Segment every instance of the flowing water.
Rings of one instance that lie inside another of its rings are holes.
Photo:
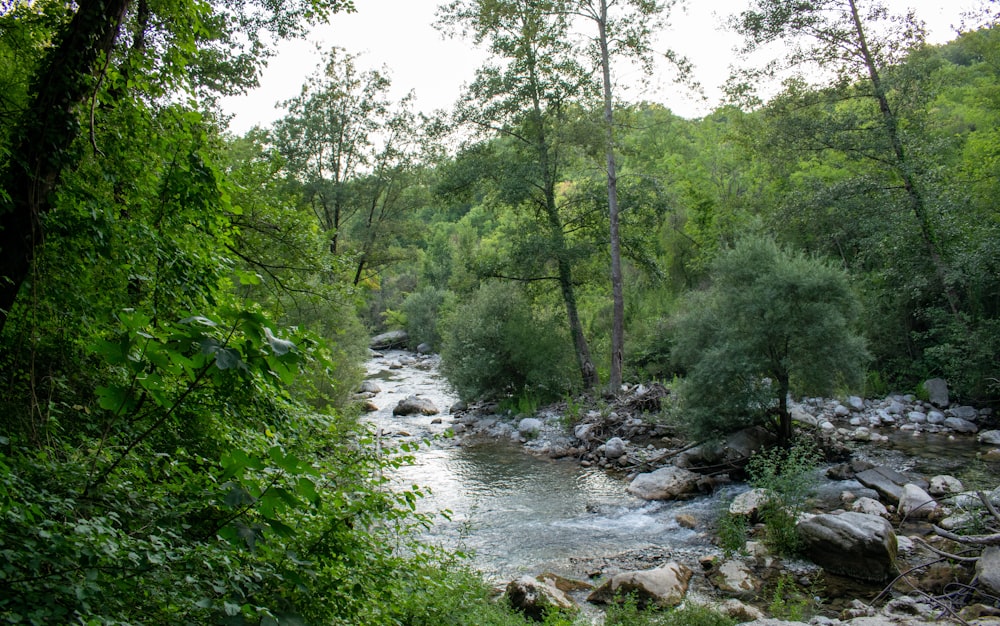
[[[445,435],[452,421],[447,409],[457,400],[437,372],[434,359],[415,360],[410,353],[391,351],[368,362],[368,376],[382,389],[373,400],[380,409],[369,416],[386,437],[396,441],[430,439],[431,443],[417,451],[415,464],[399,471],[397,478],[401,485],[419,485],[432,491],[420,504],[422,511],[450,510],[450,520],[440,518],[426,538],[447,548],[473,551],[474,565],[495,580],[508,580],[523,573],[534,574],[547,571],[573,577],[584,577],[594,561],[628,551],[648,549],[707,552],[713,550],[705,530],[718,511],[741,487],[723,488],[711,496],[684,502],[647,502],[626,494],[624,481],[601,470],[583,468],[572,459],[554,460],[533,457],[512,442],[494,441],[467,446]],[[402,398],[416,394],[431,400],[443,413],[438,416],[393,417],[392,410]],[[695,530],[680,527],[675,517],[684,512],[699,521]],[[404,366],[389,369],[393,361]]]

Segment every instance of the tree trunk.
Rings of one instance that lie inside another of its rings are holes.
[[[620,390],[623,380],[624,322],[624,308],[619,227],[619,213],[614,142],[612,89],[611,81],[609,45],[607,31],[607,0],[600,0],[600,18],[598,22],[603,87],[607,174],[610,232],[611,277],[613,302],[610,370],[609,377],[609,388],[612,393],[616,393]]]
[[[80,133],[76,109],[93,91],[92,77],[98,72],[97,63],[100,57],[110,55],[118,34],[120,25],[130,4],[130,0],[79,0],[77,11],[58,39],[58,44],[50,49],[32,81],[30,102],[12,135],[12,150],[0,173],[0,187],[8,195],[0,197],[0,331],[4,327],[22,285],[28,277],[36,249],[42,240],[41,217],[51,209],[51,197],[65,168],[72,164],[68,150]]]

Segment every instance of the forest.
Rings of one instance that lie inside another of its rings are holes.
[[[455,0],[439,7],[440,28],[488,51],[488,59],[450,112],[416,112],[411,98],[391,100],[392,77],[332,42],[321,63],[275,124],[234,136],[219,99],[251,89],[279,45],[340,12],[372,10],[368,2],[344,0],[8,0],[0,8],[0,622],[18,624],[518,624],[522,618],[489,601],[490,589],[456,554],[417,540],[435,518],[416,510],[422,489],[392,490],[389,477],[415,450],[382,446],[366,424],[354,395],[362,379],[370,335],[397,328],[442,356],[442,370],[460,397],[528,409],[582,394],[613,394],[625,383],[658,381],[678,392],[691,433],[710,437],[758,420],[789,436],[786,396],[920,392],[921,381],[940,376],[961,403],[996,407],[1000,391],[1000,11],[985,0],[947,45],[929,45],[919,15],[894,15],[874,0],[754,0],[726,25],[741,36],[746,55],[786,46],[767,63],[737,69],[727,84],[728,102],[701,119],[683,119],[661,104],[619,99],[614,72],[651,66],[653,35],[672,4],[648,0]],[[686,81],[685,59],[667,54]]]

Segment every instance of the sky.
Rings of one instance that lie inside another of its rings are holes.
[[[438,109],[450,109],[461,93],[463,85],[471,81],[484,56],[467,41],[446,38],[433,27],[436,9],[444,0],[355,0],[356,13],[333,15],[330,24],[315,29],[306,40],[284,42],[261,76],[261,86],[245,95],[223,99],[224,111],[234,115],[229,129],[238,135],[256,125],[267,126],[282,116],[283,110],[277,104],[298,94],[307,76],[315,72],[324,51],[335,45],[359,56],[358,69],[387,69],[393,85],[390,95],[397,100],[411,90],[415,92],[417,110],[428,112]],[[686,9],[674,9],[671,19],[671,28],[662,35],[661,48],[669,48],[693,61],[696,79],[703,85],[707,101],[684,88],[664,80],[654,91],[628,94],[630,100],[645,100],[662,103],[679,115],[693,118],[708,114],[718,103],[738,39],[718,26],[725,16],[739,12],[746,4],[746,0],[688,0]],[[927,23],[931,43],[942,43],[953,38],[963,11],[977,4],[974,0],[885,0],[896,13],[911,8]]]

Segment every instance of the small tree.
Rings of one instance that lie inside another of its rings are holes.
[[[783,443],[791,439],[791,420],[787,405],[789,390],[811,394],[829,394],[837,384],[852,385],[860,381],[866,356],[862,338],[852,330],[860,308],[845,273],[826,262],[784,250],[766,239],[748,238],[718,258],[712,266],[712,284],[707,290],[692,295],[675,321],[676,343],[673,357],[688,371],[680,395],[698,433],[709,434],[752,423],[774,425]]]

